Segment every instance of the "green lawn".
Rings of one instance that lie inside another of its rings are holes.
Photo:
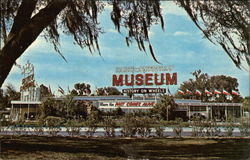
[[[45,137],[29,136],[13,137],[5,136],[0,138],[1,142],[1,153],[0,159],[12,159],[22,160],[26,159],[30,160],[34,159],[38,159],[42,160],[46,159],[63,160],[75,160],[90,159],[88,160],[98,159],[102,160],[109,159],[119,160],[120,159],[194,159],[231,159],[233,160],[246,159],[250,158],[250,139],[170,139],[161,139],[153,138],[149,139],[109,138],[76,138],[54,137]]]

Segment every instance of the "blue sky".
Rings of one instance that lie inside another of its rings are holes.
[[[138,49],[136,43],[129,47],[126,46],[125,38],[126,33],[119,34],[116,30],[110,18],[110,9],[108,6],[103,13],[98,17],[105,33],[100,35],[99,44],[101,49],[102,57],[95,53],[91,54],[87,49],[82,49],[78,46],[73,44],[72,38],[63,34],[60,39],[61,45],[61,50],[68,62],[66,64],[59,54],[55,52],[52,45],[48,43],[41,37],[36,40],[17,61],[18,64],[24,64],[28,60],[35,65],[35,77],[38,84],[50,85],[51,89],[57,94],[58,85],[65,89],[69,86],[72,90],[74,83],[83,82],[91,84],[93,90],[97,87],[112,86],[112,76],[115,72],[115,67],[130,66],[135,66],[158,65],[149,54],[146,54]],[[169,88],[172,93],[175,93],[180,84],[192,77],[190,73],[196,70],[200,69],[204,72],[208,73],[210,76],[223,74],[237,78],[239,83],[239,91],[244,96],[249,96],[249,73],[243,70],[237,69],[231,60],[221,48],[204,39],[201,33],[182,9],[178,7],[172,2],[167,1],[162,4],[165,26],[165,32],[161,29],[160,25],[156,25],[151,28],[150,37],[157,59],[164,65],[174,65],[173,72],[178,72],[178,85]],[[21,72],[15,65],[3,85],[12,84],[18,89],[21,83]]]

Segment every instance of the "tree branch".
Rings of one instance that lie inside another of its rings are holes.
[[[17,14],[14,20],[13,25],[10,32],[8,36],[8,39],[12,37],[13,35],[14,34],[20,31],[23,26],[24,26],[30,21],[31,17],[32,14],[36,6],[37,0],[23,0],[17,12]]]
[[[1,86],[8,75],[12,67],[15,62],[22,54],[36,39],[43,30],[45,28],[49,25],[66,6],[70,1],[68,0],[54,0],[49,3],[45,8],[40,10],[31,20],[20,28],[18,32],[12,35],[7,41],[7,42],[3,48],[0,53],[0,86]]]

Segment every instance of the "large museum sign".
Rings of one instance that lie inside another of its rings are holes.
[[[171,66],[146,66],[144,67],[120,67],[115,71],[119,74],[113,74],[112,79],[112,85],[115,86],[152,86],[171,85],[177,85],[177,72],[171,73],[168,72],[172,70]],[[136,73],[134,72],[140,72],[138,73],[134,74]]]

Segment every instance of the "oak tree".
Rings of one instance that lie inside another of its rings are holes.
[[[195,24],[203,33],[206,38],[213,43],[221,46],[238,68],[245,68],[242,62],[247,61],[249,68],[250,64],[250,0],[195,0],[197,1],[189,0],[180,0],[176,2],[184,8],[187,13]]]
[[[208,101],[227,102],[241,102],[243,98],[239,95],[230,94],[234,91],[238,91],[238,86],[239,86],[237,78],[232,77],[224,75],[220,75],[210,76],[206,73],[202,73],[202,71],[201,70],[197,70],[192,73],[193,77],[195,78],[191,78],[187,81],[183,82],[180,86],[180,90],[184,91],[186,93],[184,94],[177,94],[176,96],[177,98],[194,99],[199,99],[203,101]],[[230,95],[232,97],[226,96],[228,95],[223,94],[223,90],[227,91]],[[214,94],[215,89],[221,92],[221,94]],[[206,94],[205,91],[206,89],[212,93],[213,94]],[[197,90],[201,91],[201,95],[197,94]],[[191,92],[189,94],[187,90]]]
[[[0,58],[0,87],[8,75],[15,62],[36,39],[43,32],[43,36],[54,45],[55,50],[67,61],[59,49],[60,41],[60,29],[65,34],[72,36],[76,44],[83,48],[88,47],[90,51],[96,50],[100,53],[98,41],[99,34],[103,32],[98,21],[98,14],[103,11],[107,3],[100,0],[8,0],[2,0],[0,5],[1,9],[0,15],[1,27],[1,38],[4,43],[3,48],[1,45]],[[250,12],[249,1],[242,0],[232,1],[222,0],[218,1],[210,0],[205,1],[201,0],[196,1],[188,0],[178,0],[176,3],[183,7],[197,27],[204,33],[205,38],[216,44],[219,44],[239,68],[243,68],[242,62],[246,60],[250,66],[250,53],[249,49],[250,43]],[[152,46],[149,39],[149,32],[151,25],[160,23],[164,29],[164,21],[161,13],[160,4],[160,0],[111,0],[107,2],[112,6],[111,19],[120,33],[122,26],[127,31],[126,42],[128,46],[134,41],[136,41],[139,49],[146,52],[147,49],[145,45],[148,45],[148,49],[156,62],[158,62],[154,54]]]
[[[109,95],[121,95],[122,93],[115,87],[106,87],[102,88],[97,88],[96,92],[98,96]]]
[[[0,52],[0,87],[2,85],[16,61],[43,31],[43,36],[54,45],[55,50],[60,54],[65,61],[67,61],[59,49],[60,41],[59,42],[60,34],[59,30],[68,35],[72,36],[76,44],[83,48],[88,47],[90,51],[96,50],[100,53],[98,41],[99,34],[103,32],[98,21],[98,14],[103,11],[107,2],[99,0],[1,0],[1,13],[0,17],[1,25],[1,39],[3,40],[4,44]],[[111,18],[116,28],[120,33],[121,27],[125,28],[128,32],[125,39],[128,46],[135,40],[137,43],[140,50],[146,51],[145,42],[148,46],[148,48],[156,62],[152,47],[149,40],[149,29],[154,24],[161,23],[162,27],[164,26],[163,19],[161,13],[159,0],[152,1],[150,0],[133,0],[129,1],[117,0],[112,0],[107,3],[112,6]]]

